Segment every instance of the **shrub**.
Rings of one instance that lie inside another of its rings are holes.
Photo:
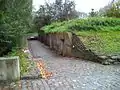
[[[120,19],[112,18],[90,18],[86,19],[75,19],[67,21],[61,22],[55,22],[50,25],[46,26],[42,28],[46,33],[54,32],[58,32],[73,31],[75,30],[80,31],[84,30],[86,31],[93,30],[97,31],[95,30],[104,30],[105,28],[109,28],[109,30],[120,30]]]
[[[8,54],[10,55],[8,56],[19,56],[20,58],[20,72],[22,76],[23,74],[28,72],[29,70],[30,63],[27,57],[29,56],[26,54],[21,50],[14,50]]]
[[[20,47],[21,45],[21,39],[24,34],[29,31],[31,27],[30,28],[31,24],[31,18],[32,4],[32,0],[19,0],[21,1],[17,0],[0,0],[0,56],[2,56],[8,52],[12,47]]]

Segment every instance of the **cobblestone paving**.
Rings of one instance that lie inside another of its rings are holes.
[[[74,58],[69,58],[60,56],[55,54],[53,50],[52,52],[49,48],[37,41],[29,41],[29,46],[34,57],[35,58],[39,60],[40,59],[44,60],[47,70],[53,73],[53,76],[49,79],[36,79],[22,80],[19,82],[17,82],[17,86],[11,84],[12,87],[10,88],[6,86],[4,89],[1,86],[0,90],[120,90],[120,65],[110,65],[106,66],[96,63],[88,61],[78,59]],[[37,76],[39,74],[37,68],[34,67],[29,74],[29,75],[33,76]]]
[[[42,80],[43,84],[42,86],[47,89],[56,90],[120,90],[120,66],[118,65],[110,65],[106,66],[96,63],[88,61],[72,58],[62,57],[55,54],[53,50],[52,52],[49,48],[37,41],[30,41],[29,44],[31,47],[33,56],[36,57],[41,57],[44,61],[49,71],[53,72],[53,77],[52,77],[48,80]],[[38,85],[40,84],[38,83],[37,83]]]

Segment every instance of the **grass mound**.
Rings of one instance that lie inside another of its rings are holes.
[[[96,31],[101,30],[105,30],[105,29],[107,30],[120,31],[120,19],[112,18],[90,18],[86,19],[77,19],[61,22],[55,22],[50,25],[43,27],[43,30],[47,33],[62,32],[73,31],[77,30],[78,31],[88,31],[92,30]]]
[[[43,27],[43,29],[46,33],[63,32],[71,31],[76,33],[81,39],[86,46],[86,47],[91,49],[93,51],[99,54],[107,54],[105,55],[111,54],[109,55],[114,54],[120,54],[120,19],[114,18],[88,18],[86,19],[77,19],[61,22],[55,22],[50,25]]]

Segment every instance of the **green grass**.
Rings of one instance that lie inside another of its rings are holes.
[[[98,54],[103,54],[107,55],[116,54],[120,54],[120,31],[111,31],[105,30],[107,31],[103,30],[105,31],[82,31],[76,32],[77,36],[78,34],[79,36],[83,42],[86,46],[86,47],[90,49]]]
[[[75,32],[78,36],[79,34],[79,36],[85,45],[93,51],[97,53],[98,54],[120,54],[120,18],[88,18],[86,19],[75,19],[67,21],[61,22],[55,22],[50,25],[43,27],[43,29],[45,32],[46,33],[64,32],[70,32],[68,31]]]
[[[29,69],[30,65],[30,62],[27,57],[29,56],[26,54],[21,50],[14,50],[8,54],[10,55],[8,56],[19,56],[20,60],[19,58],[20,62],[20,71],[21,75],[22,75],[28,72],[30,68]]]
[[[120,31],[120,19],[112,18],[89,18],[87,19],[75,19],[67,21],[61,22],[55,22],[50,25],[46,26],[42,28],[45,32],[46,33],[62,32],[73,31],[77,30],[78,31],[87,31],[92,30],[96,31],[103,30],[107,28],[107,30],[109,30]]]

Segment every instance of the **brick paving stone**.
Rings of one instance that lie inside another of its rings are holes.
[[[112,88],[116,90],[118,89],[119,90],[120,78],[120,66],[108,65],[110,66],[104,66],[100,64],[88,61],[80,60],[79,59],[63,57],[55,54],[54,51],[52,51],[48,48],[42,44],[38,41],[30,41],[29,43],[31,47],[33,57],[41,57],[44,61],[47,67],[48,66],[49,71],[53,72],[54,75],[53,76],[50,80],[47,81],[48,87],[57,89],[56,88],[60,90],[60,89],[62,90],[68,88],[72,90],[107,90],[113,90],[110,88]]]
[[[36,60],[38,60],[42,59],[46,66],[47,70],[53,73],[53,76],[48,79],[38,79],[22,80],[18,82],[17,83],[15,88],[14,85],[8,86],[4,87],[4,89],[0,86],[0,90],[10,90],[9,88],[13,88],[12,90],[120,90],[120,66],[118,65],[110,65],[106,66],[96,63],[89,61],[81,60],[76,58],[72,58],[64,57],[57,55],[47,47],[43,44],[42,44],[38,41],[29,41],[28,44],[31,51],[31,53]],[[37,76],[39,75],[39,71],[37,70],[36,66],[33,65],[33,69],[30,71],[28,75],[30,75],[33,77]]]
[[[41,79],[42,82],[45,89],[46,90],[50,90],[50,88],[48,84],[47,85],[46,80]]]

